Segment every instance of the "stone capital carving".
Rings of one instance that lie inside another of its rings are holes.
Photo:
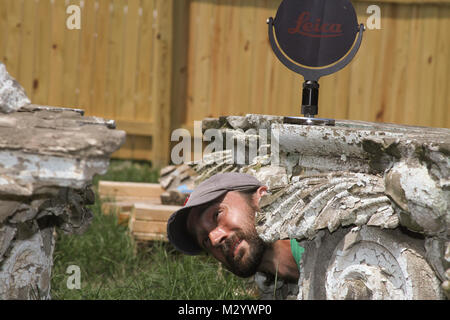
[[[244,143],[245,149],[220,150],[204,156],[203,160],[189,164],[196,174],[191,180],[195,184],[218,172],[240,171],[252,174],[269,187],[269,193],[262,198],[255,222],[257,230],[263,240],[271,242],[281,239],[296,238],[307,246],[304,271],[301,275],[299,298],[319,298],[438,299],[449,293],[448,272],[450,261],[443,253],[450,251],[448,235],[450,223],[449,205],[450,195],[449,178],[450,174],[450,129],[432,128],[352,121],[337,120],[335,126],[307,126],[282,124],[282,117],[259,115],[247,115],[243,117],[234,116],[203,120],[203,130],[214,128],[221,131],[225,140],[227,136]],[[344,295],[328,291],[314,294],[313,287],[326,284],[317,280],[328,278],[326,285],[330,288],[337,284],[345,291]],[[367,258],[346,259],[344,264],[339,257],[348,253],[350,237],[357,254],[365,251]],[[264,139],[258,139],[258,153],[249,152],[261,128],[266,130]],[[313,271],[319,264],[327,267],[319,278],[312,277]],[[245,152],[246,164],[236,164],[237,152]],[[385,270],[388,265],[381,257],[392,254],[390,263],[399,267]],[[322,249],[330,251],[327,258],[317,258]],[[426,283],[420,280],[426,275],[432,280]],[[391,276],[385,277],[384,272],[392,272]],[[376,281],[387,283],[381,287]],[[376,245],[368,245],[372,240]],[[415,279],[413,283],[406,279]]]

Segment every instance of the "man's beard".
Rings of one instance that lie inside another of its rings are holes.
[[[244,278],[249,277],[255,274],[262,260],[263,255],[266,248],[266,245],[254,230],[253,232],[246,232],[240,231],[236,232],[234,236],[227,239],[221,249],[225,256],[227,262],[225,265],[227,269],[236,275]],[[245,240],[248,244],[248,252],[244,258],[239,250],[235,257],[231,251],[236,240]]]

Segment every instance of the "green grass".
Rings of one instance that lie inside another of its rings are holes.
[[[115,160],[111,160],[108,170],[105,174],[100,176],[98,175],[94,177],[93,182],[94,185],[97,185],[99,180],[119,181],[140,182],[157,183],[159,176],[159,171],[152,169],[150,163],[143,161]]]
[[[118,225],[116,216],[102,214],[100,201],[90,207],[94,214],[94,219],[88,231],[81,235],[66,235],[58,231],[55,251],[51,294],[53,299],[245,299],[256,299],[254,288],[247,279],[238,278],[226,270],[213,258],[205,255],[189,256],[178,253],[169,242],[156,241],[143,245],[137,246],[129,235],[126,226]],[[109,171],[100,179],[122,181],[156,182],[158,174],[147,164],[119,161],[112,161]],[[81,271],[81,289],[67,289],[67,280],[69,276],[66,271],[69,265],[78,265]],[[98,177],[94,181],[95,185],[99,179]]]

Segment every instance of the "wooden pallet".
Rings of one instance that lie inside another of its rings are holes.
[[[159,184],[155,183],[144,183],[126,182],[104,181],[99,181],[99,193],[100,197],[104,199],[113,198],[117,201],[127,200],[138,201],[136,200],[153,201],[160,202],[160,196],[164,191]]]
[[[161,204],[160,196],[164,191],[159,184],[147,183],[115,182],[107,181],[99,181],[99,195],[102,202],[102,212],[105,214],[117,214],[119,223],[127,224],[130,232],[137,241],[141,241],[162,240],[167,241],[167,234],[166,232],[167,222],[171,214],[182,207],[179,206],[165,205]]]

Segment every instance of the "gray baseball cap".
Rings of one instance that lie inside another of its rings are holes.
[[[202,249],[197,242],[189,233],[187,229],[187,219],[191,208],[202,205],[217,199],[225,194],[229,191],[243,191],[259,187],[263,185],[259,180],[248,174],[234,172],[230,173],[225,173],[217,174],[200,183],[191,194],[183,207],[172,214],[168,220],[167,229],[167,235],[169,240],[177,250],[189,255],[195,255],[200,253]]]

